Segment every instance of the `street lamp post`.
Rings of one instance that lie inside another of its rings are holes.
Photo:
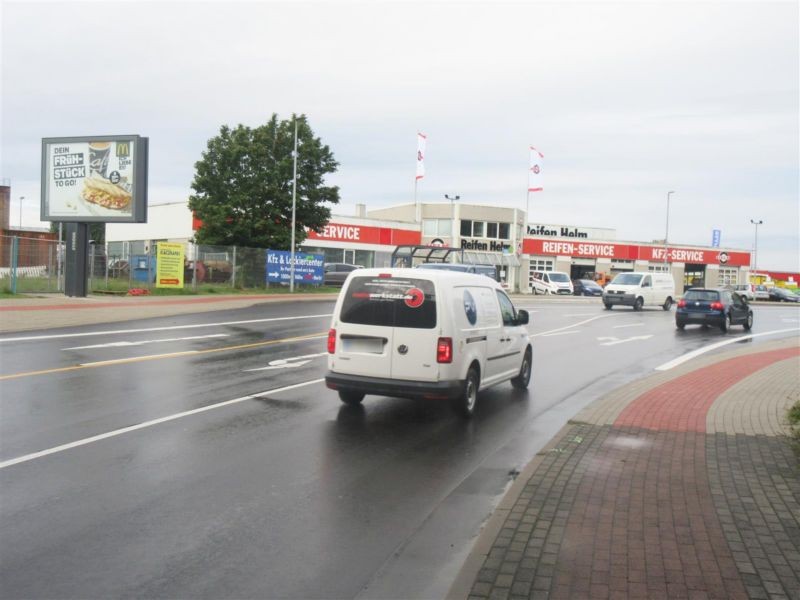
[[[753,272],[757,271],[757,250],[758,230],[758,226],[763,224],[763,220],[756,221],[752,219],[750,221],[755,227],[754,253],[753,256]]]
[[[21,196],[19,197],[20,205],[20,213],[19,224],[19,228],[22,229],[22,223],[23,203],[24,199],[25,201],[25,196]]]
[[[294,159],[293,168],[292,201],[291,237],[290,260],[290,293],[294,293],[295,265],[295,239],[296,217],[296,197],[297,175],[297,169],[298,127],[296,119],[295,121],[294,150],[292,154]]]
[[[450,239],[452,248],[455,248],[456,230],[456,223],[455,214],[454,203],[460,199],[460,195],[449,196],[448,194],[444,194],[445,198],[451,201],[451,232]]]
[[[673,191],[667,191],[667,203],[666,220],[665,243],[664,262],[666,266],[668,255],[668,245],[669,223],[669,214],[670,200],[670,196],[676,192]]]

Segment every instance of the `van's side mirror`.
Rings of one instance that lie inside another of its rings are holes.
[[[516,320],[518,325],[527,325],[529,322],[529,314],[525,309],[521,309],[517,311],[517,318]]]

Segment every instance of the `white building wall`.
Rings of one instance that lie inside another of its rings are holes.
[[[148,223],[135,224],[131,223],[107,223],[106,228],[106,242],[151,240],[162,240],[179,242],[188,241],[194,234],[192,227],[192,215],[187,202],[177,202],[165,204],[148,206]]]

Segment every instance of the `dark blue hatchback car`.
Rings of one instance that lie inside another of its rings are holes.
[[[683,329],[687,324],[712,325],[720,327],[722,331],[727,331],[733,324],[742,324],[745,330],[750,330],[753,323],[753,312],[743,297],[726,289],[713,289],[691,288],[685,292],[684,297],[678,302],[676,312],[676,325],[678,329]]]

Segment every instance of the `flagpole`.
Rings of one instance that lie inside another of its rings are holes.
[[[415,217],[415,221],[419,221],[419,213],[417,197],[417,191],[418,181],[419,179],[415,177],[414,188],[414,197]]]

